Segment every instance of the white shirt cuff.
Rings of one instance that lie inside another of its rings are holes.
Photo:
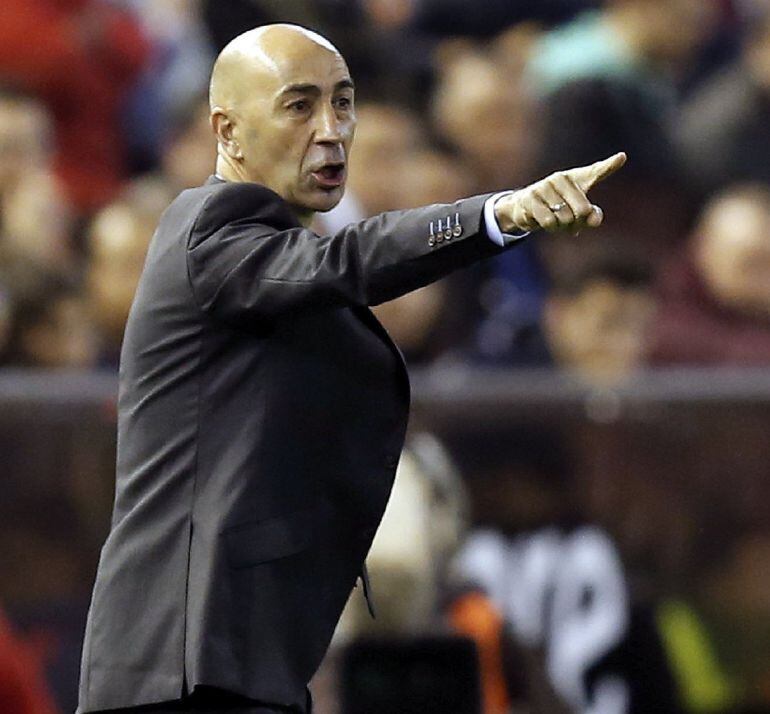
[[[489,239],[498,245],[504,247],[516,241],[529,235],[530,231],[512,234],[502,232],[495,216],[494,209],[495,203],[501,198],[515,192],[513,191],[504,191],[496,194],[491,197],[485,202],[483,212],[486,231]]]

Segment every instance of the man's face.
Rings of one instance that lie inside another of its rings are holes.
[[[37,366],[49,368],[80,368],[92,366],[96,359],[96,336],[91,324],[87,306],[82,299],[75,297],[62,297],[51,303],[44,318],[24,330],[20,338],[21,343],[28,360]]]
[[[350,182],[356,196],[370,215],[406,207],[403,200],[405,192],[403,166],[420,146],[420,130],[416,119],[403,110],[377,104],[360,106],[358,110],[358,126],[356,132],[356,148],[350,160]]]
[[[88,296],[94,319],[110,347],[119,346],[143,266],[149,241],[153,230],[152,222],[130,206],[116,203],[102,210],[97,216],[92,226],[90,237],[91,259],[86,277]]]
[[[654,302],[648,288],[623,286],[609,279],[597,279],[586,284],[575,296],[552,297],[547,305],[546,324],[549,342],[558,361],[564,366],[593,381],[610,382],[623,378],[634,371],[641,364],[645,334],[653,313]]]
[[[342,199],[347,173],[347,162],[355,128],[353,86],[345,62],[339,54],[315,43],[301,42],[274,61],[267,76],[261,77],[260,89],[251,96],[246,95],[235,114],[235,137],[243,154],[243,166],[249,180],[265,185],[280,195],[302,215],[332,209]]]
[[[48,119],[43,109],[32,99],[10,99],[0,97],[0,187],[15,182],[17,178],[31,167],[43,164],[46,158]]]
[[[748,197],[737,197],[721,201],[707,215],[700,225],[700,240],[697,252],[698,265],[705,283],[715,298],[724,305],[742,312],[765,317],[770,316],[770,214],[767,209],[759,200]]]
[[[490,61],[469,54],[456,61],[443,78],[435,108],[436,120],[441,130],[460,150],[479,175],[485,188],[502,188],[527,181],[537,145],[538,124],[534,117],[534,107],[528,92],[517,90],[518,79],[509,77]]]

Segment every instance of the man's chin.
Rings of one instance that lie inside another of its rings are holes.
[[[338,205],[342,198],[344,193],[344,185],[333,189],[313,192],[316,193],[309,202],[307,206],[311,211],[323,213],[329,211]]]
[[[290,197],[285,197],[285,199],[293,208],[298,215],[304,219],[310,217],[315,213],[325,213],[331,210],[338,205],[342,198],[344,193],[344,186],[341,186],[326,190],[319,189],[303,192]]]

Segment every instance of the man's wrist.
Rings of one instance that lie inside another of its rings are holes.
[[[484,219],[488,237],[495,243],[503,247],[524,237],[529,235],[530,231],[526,230],[522,230],[512,225],[510,226],[506,225],[504,230],[500,223],[495,207],[498,202],[515,194],[515,191],[510,190],[498,193],[486,200],[484,207]]]

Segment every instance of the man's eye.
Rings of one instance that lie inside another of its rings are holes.
[[[347,97],[340,97],[336,100],[336,104],[338,108],[346,110],[352,108],[352,100]]]
[[[298,100],[291,103],[288,107],[293,111],[298,112],[302,112],[306,111],[309,107],[309,103],[305,100]]]

